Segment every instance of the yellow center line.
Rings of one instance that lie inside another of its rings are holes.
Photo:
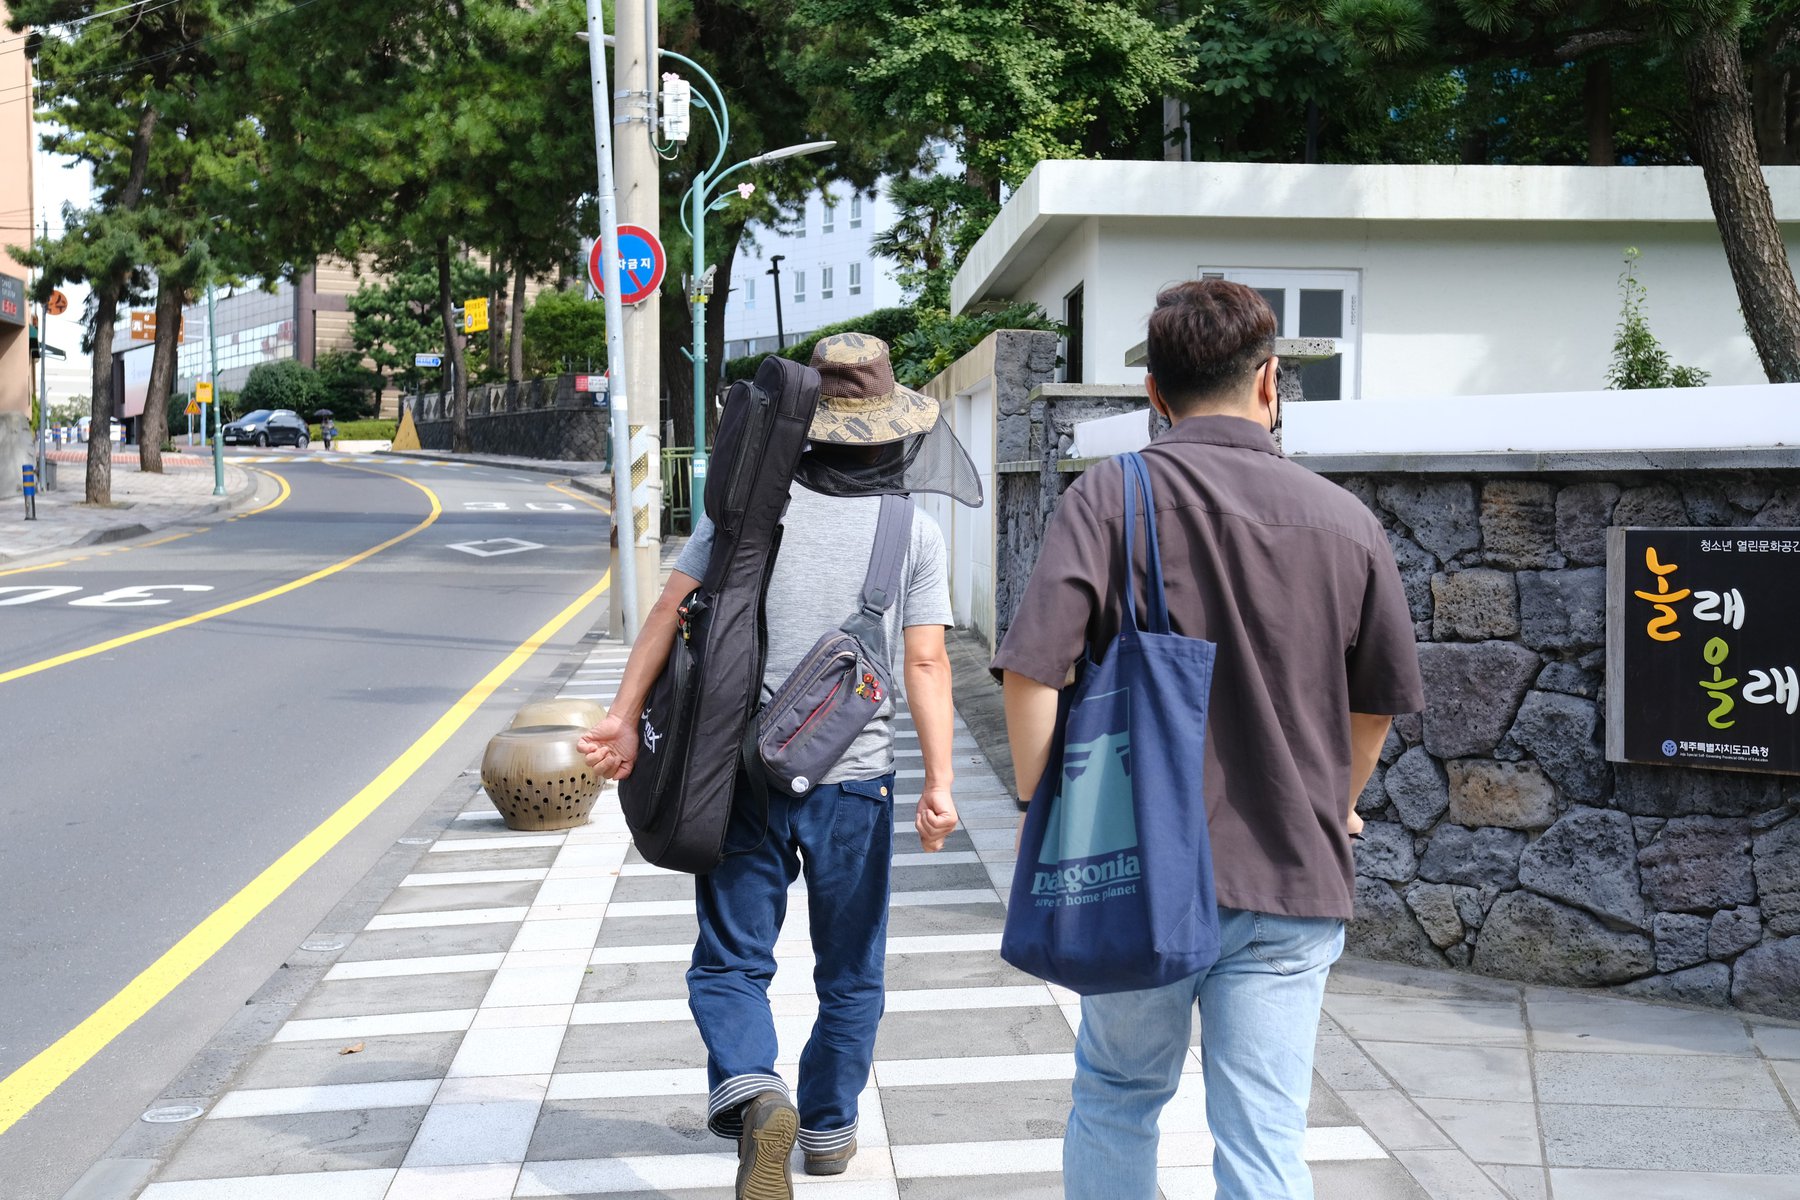
[[[414,536],[435,522],[442,513],[442,506],[436,494],[428,487],[402,475],[366,468],[351,468],[403,481],[424,493],[430,502],[431,510],[424,520],[406,531],[375,546],[298,579],[246,598],[146,629],[0,673],[0,685],[91,657],[166,633],[190,627],[255,605],[292,592],[348,569]],[[286,481],[281,479],[284,491],[277,504],[286,499],[288,493]]]
[[[0,1082],[0,1135],[8,1130],[205,963],[395,793],[479,710],[480,706],[554,636],[589,607],[609,586],[611,571],[507,655],[381,773],[194,928],[90,1016]]]
[[[549,482],[546,486],[582,503],[597,509],[610,517],[612,512],[610,505],[601,503],[596,499],[569,487],[555,482]]]

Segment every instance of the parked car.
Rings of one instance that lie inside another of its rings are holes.
[[[225,425],[222,431],[223,442],[232,445],[249,443],[265,447],[273,445],[291,444],[304,450],[309,443],[309,429],[307,423],[292,410],[259,410],[251,412]]]

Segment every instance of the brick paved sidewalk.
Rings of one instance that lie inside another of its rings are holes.
[[[734,1149],[705,1131],[704,1049],[687,1010],[683,974],[696,930],[689,879],[648,866],[632,849],[610,789],[587,827],[556,833],[510,833],[473,783],[461,811],[222,1094],[191,1099],[206,1111],[155,1172],[142,1200],[512,1200],[516,1197],[729,1197]],[[1306,1146],[1321,1200],[1596,1200],[1623,1196],[1776,1200],[1800,1197],[1800,1027],[1704,1011],[1357,961],[1338,967],[1326,1000]],[[921,854],[907,816],[922,773],[914,730],[902,721],[887,1009],[861,1114],[860,1153],[842,1178],[795,1177],[800,1194],[840,1200],[1056,1197],[1078,1005],[1072,995],[1014,972],[996,956],[1011,865],[1015,806],[959,718],[955,745],[962,827],[940,855]],[[1161,1190],[1169,1199],[1213,1196],[1199,1059],[1193,1055],[1163,1122]],[[815,1012],[804,903],[791,904],[772,996],[788,1079]],[[565,695],[608,700],[622,671],[623,647],[602,642],[563,689]]]
[[[140,536],[168,526],[196,522],[245,504],[257,494],[259,477],[241,467],[227,463],[224,474],[227,496],[214,497],[214,471],[210,459],[188,454],[165,454],[163,475],[140,472],[135,451],[114,449],[110,507],[85,504],[85,455],[79,451],[55,451],[48,458],[57,463],[58,489],[37,496],[37,520],[23,520],[23,498],[13,497],[0,504],[0,564],[28,557]]]

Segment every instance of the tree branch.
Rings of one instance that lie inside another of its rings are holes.
[[[1591,52],[1615,47],[1639,44],[1645,40],[1647,35],[1641,30],[1616,29],[1592,31],[1573,36],[1556,47],[1555,53],[1558,58],[1568,60]]]

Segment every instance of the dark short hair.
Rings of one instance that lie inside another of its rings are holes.
[[[1147,366],[1166,401],[1180,414],[1229,391],[1273,353],[1278,321],[1266,300],[1249,286],[1220,279],[1206,279],[1173,285],[1161,291],[1147,325]]]

